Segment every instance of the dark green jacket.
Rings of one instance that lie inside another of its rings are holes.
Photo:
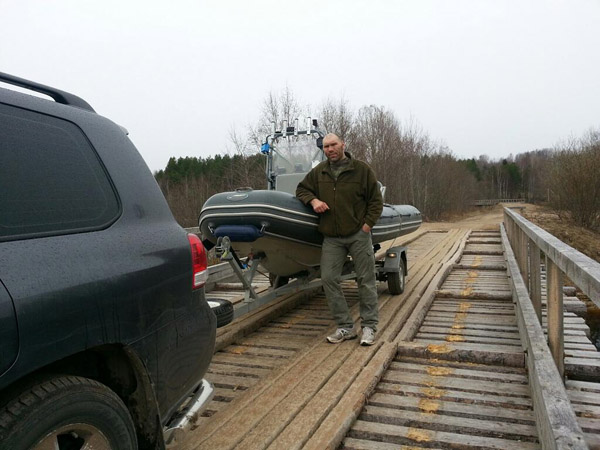
[[[347,168],[343,169],[336,181],[330,170],[329,162],[325,161],[313,168],[298,185],[295,196],[308,206],[310,201],[316,198],[327,203],[330,209],[320,215],[319,231],[324,235],[331,237],[344,237],[356,233],[365,222],[372,228],[379,218],[383,208],[383,202],[380,190],[373,170],[365,163],[359,160],[351,159]],[[346,152],[346,157],[351,158]]]

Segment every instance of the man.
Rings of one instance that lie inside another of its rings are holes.
[[[345,152],[345,143],[336,135],[331,133],[324,136],[323,147],[327,160],[314,167],[298,185],[296,195],[304,204],[312,206],[313,210],[320,215],[319,230],[324,236],[321,259],[321,276],[329,307],[338,327],[335,333],[327,337],[328,342],[337,343],[358,337],[340,285],[342,270],[348,254],[352,257],[357,278],[359,293],[361,325],[362,329],[360,345],[373,345],[378,322],[378,310],[374,253],[370,231],[380,216],[383,208],[383,201],[374,172],[366,163],[353,159],[349,153]]]

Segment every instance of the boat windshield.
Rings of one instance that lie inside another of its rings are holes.
[[[325,156],[321,149],[316,146],[316,142],[314,138],[307,136],[300,135],[296,136],[278,137],[272,144],[273,151],[272,154],[273,169],[277,175],[299,173],[308,173],[312,168],[325,159]]]

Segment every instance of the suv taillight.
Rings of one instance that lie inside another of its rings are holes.
[[[197,235],[193,234],[188,234],[188,239],[191,247],[193,271],[193,290],[204,286],[208,278],[208,271],[207,256],[206,251],[201,241]]]

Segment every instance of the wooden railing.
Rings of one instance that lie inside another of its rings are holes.
[[[600,264],[556,238],[509,208],[504,208],[504,222],[507,235],[514,253],[522,276],[540,324],[542,324],[542,298],[541,261],[545,259],[546,275],[547,326],[548,344],[554,360],[561,376],[564,377],[563,281],[565,275],[598,306],[600,306]]]
[[[499,203],[523,203],[527,200],[520,198],[518,199],[481,199],[473,201],[473,205],[478,206],[493,206]]]

